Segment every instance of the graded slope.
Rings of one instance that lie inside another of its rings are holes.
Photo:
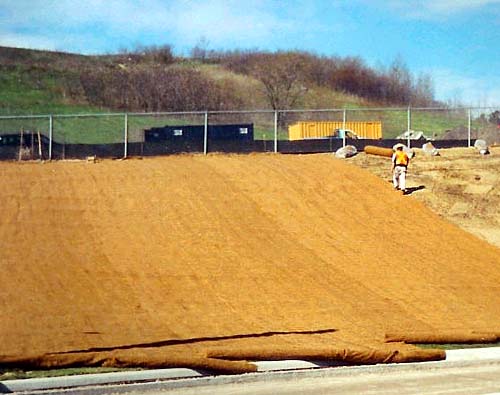
[[[32,366],[103,365],[128,366],[199,366],[225,371],[249,371],[252,364],[225,361],[301,357],[369,363],[443,358],[442,351],[422,351],[399,342],[403,339],[461,341],[494,340],[500,333],[500,250],[444,221],[420,203],[393,191],[390,184],[367,172],[326,155],[293,156],[263,155],[176,156],[143,160],[30,164],[0,163],[1,190],[0,247],[2,322],[0,326],[0,364]]]
[[[500,248],[500,147],[490,147],[490,155],[480,155],[475,148],[462,148],[440,149],[438,156],[427,155],[420,149],[413,148],[416,155],[410,166],[407,176],[407,186],[412,192],[412,197],[422,202],[442,217],[463,229],[487,241]],[[393,177],[390,171],[390,159],[382,156],[370,155],[365,152],[348,159],[349,163],[359,166],[388,181]]]

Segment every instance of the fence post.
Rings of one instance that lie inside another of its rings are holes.
[[[128,154],[128,113],[125,113],[124,120],[124,159],[126,159]]]
[[[279,111],[275,110],[274,117],[274,153],[277,153],[278,151],[278,112]]]
[[[207,155],[207,151],[208,135],[208,111],[206,111],[204,117],[204,136],[203,149],[204,155]]]
[[[343,121],[342,125],[343,131],[343,146],[345,149],[346,143],[346,110],[344,107],[343,114]]]
[[[20,134],[19,146],[18,153],[18,161],[20,161],[24,158],[22,158],[24,142],[24,127],[21,127]]]
[[[471,110],[469,107],[468,112],[468,146],[470,149],[471,145]]]
[[[53,115],[49,115],[49,156],[49,160],[52,160],[52,154],[53,136]]]
[[[411,148],[410,144],[411,144],[410,134],[411,126],[411,106],[408,106],[407,115],[407,144],[408,148]]]

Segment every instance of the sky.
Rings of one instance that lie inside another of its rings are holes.
[[[302,50],[324,56],[359,57],[369,66],[377,68],[387,67],[396,59],[402,59],[413,75],[428,74],[433,78],[436,99],[446,102],[477,106],[500,106],[500,0],[229,0],[18,0],[0,0],[0,46],[52,50],[85,54],[115,53],[124,49],[133,50],[141,46],[153,46],[170,45],[177,56],[188,56],[193,47],[201,43],[213,50],[255,49],[268,51],[287,50]]]

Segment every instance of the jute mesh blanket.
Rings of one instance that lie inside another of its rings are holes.
[[[256,370],[252,360],[306,358],[359,364],[444,359],[444,351],[422,350],[408,343],[499,341],[500,329],[500,250],[446,222],[417,201],[394,192],[389,183],[330,155],[290,156],[257,154],[241,155],[178,156],[128,161],[28,163],[0,163],[0,307],[0,365],[31,367],[94,366],[190,367],[230,373]]]

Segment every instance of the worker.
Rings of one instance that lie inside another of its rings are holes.
[[[406,152],[403,149],[403,144],[396,145],[396,149],[392,157],[393,186],[397,190],[401,190],[405,196],[407,194],[406,183],[406,174],[410,159]]]

